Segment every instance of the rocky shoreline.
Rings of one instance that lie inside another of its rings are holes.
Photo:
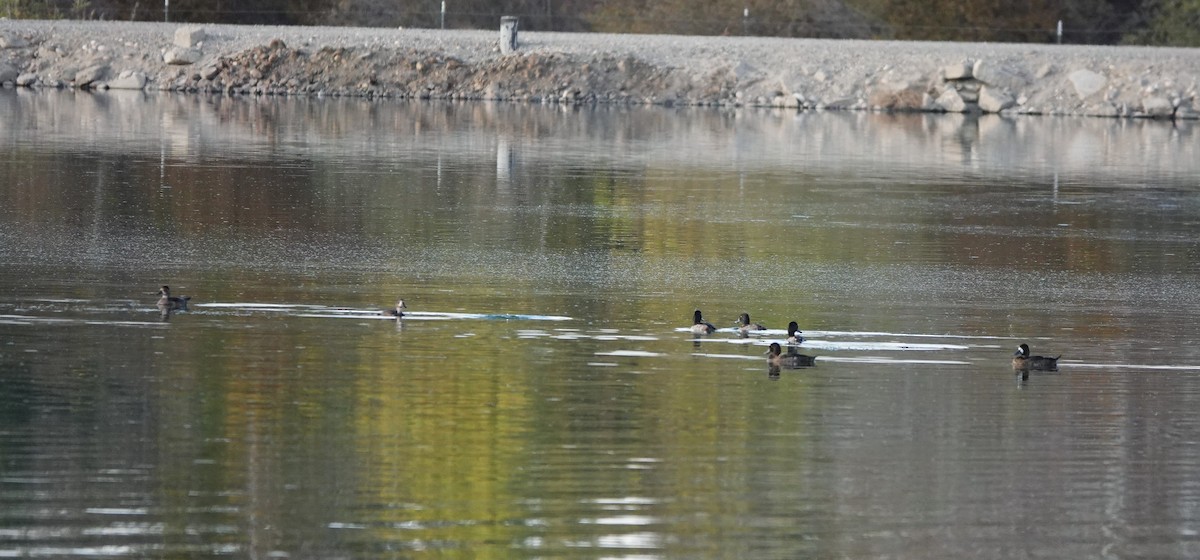
[[[180,25],[163,23],[2,20],[0,24],[0,82],[6,87],[151,90],[239,95],[491,100],[567,104],[645,104],[701,106],[754,106],[825,110],[835,109],[1200,119],[1200,49],[1014,44],[906,42],[728,37],[700,37],[520,32],[516,52],[501,54],[498,31],[210,25]]]

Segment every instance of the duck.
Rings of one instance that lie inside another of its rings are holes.
[[[759,331],[766,330],[766,327],[756,323],[751,323],[749,313],[741,313],[738,320],[738,329],[740,333],[744,335],[752,331]]]
[[[166,284],[160,287],[159,298],[156,304],[161,310],[171,311],[172,310],[186,310],[188,302],[191,298],[190,296],[182,296],[178,297],[170,295],[170,288]]]
[[[387,309],[382,311],[382,314],[385,315],[394,317],[398,319],[404,316],[403,310],[407,309],[404,299],[399,299],[394,309]]]
[[[701,311],[698,309],[694,311],[693,320],[693,324],[691,328],[691,333],[698,335],[710,334],[716,331],[716,327],[710,323],[703,320]]]
[[[788,333],[787,343],[797,345],[802,343],[804,339],[798,327],[798,324],[795,320],[788,323],[787,333]]]
[[[814,366],[816,357],[795,353],[790,351],[786,354],[782,354],[782,346],[778,343],[771,343],[768,352],[768,365],[789,368],[794,368]]]
[[[1033,356],[1030,355],[1030,349],[1027,344],[1021,343],[1014,354],[1012,360],[1013,369],[1025,371],[1031,370],[1042,371],[1058,371],[1057,362],[1061,355],[1055,357]]]

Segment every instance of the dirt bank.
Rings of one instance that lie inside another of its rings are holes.
[[[101,91],[109,88],[210,92],[240,95],[288,95],[511,100],[546,103],[603,103],[778,106],[805,109],[870,109],[1173,118],[1196,119],[1199,115],[1200,49],[706,37],[520,32],[518,51],[504,56],[498,48],[499,31],[182,25],[159,23],[0,20],[0,81],[11,87],[68,87]]]

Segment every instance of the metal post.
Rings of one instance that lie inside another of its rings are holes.
[[[441,2],[440,23],[441,29],[445,29],[446,6],[446,2],[444,0]]]
[[[164,0],[164,22],[169,22],[169,0]]]
[[[1062,20],[1058,20],[1057,25],[1057,31],[1056,35],[1058,44],[1062,43],[1063,28],[1063,24]]]
[[[749,33],[748,29],[749,27],[749,11],[748,7],[745,7],[743,15],[743,35],[748,37]]]

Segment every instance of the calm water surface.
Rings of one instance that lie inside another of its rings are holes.
[[[477,558],[1195,558],[1200,550],[1200,145],[1193,123],[1076,119],[602,108],[116,95],[0,90],[0,557]],[[818,356],[816,368],[771,372],[762,353],[794,319],[809,338],[798,351]],[[1008,359],[1022,340],[1040,354],[1062,355],[1060,372],[1014,376]],[[162,316],[154,305],[158,284],[193,297],[189,310]],[[686,328],[696,307],[724,331],[695,341]],[[742,311],[772,330],[742,339],[727,329]],[[378,315],[402,296],[412,313],[399,322]]]

